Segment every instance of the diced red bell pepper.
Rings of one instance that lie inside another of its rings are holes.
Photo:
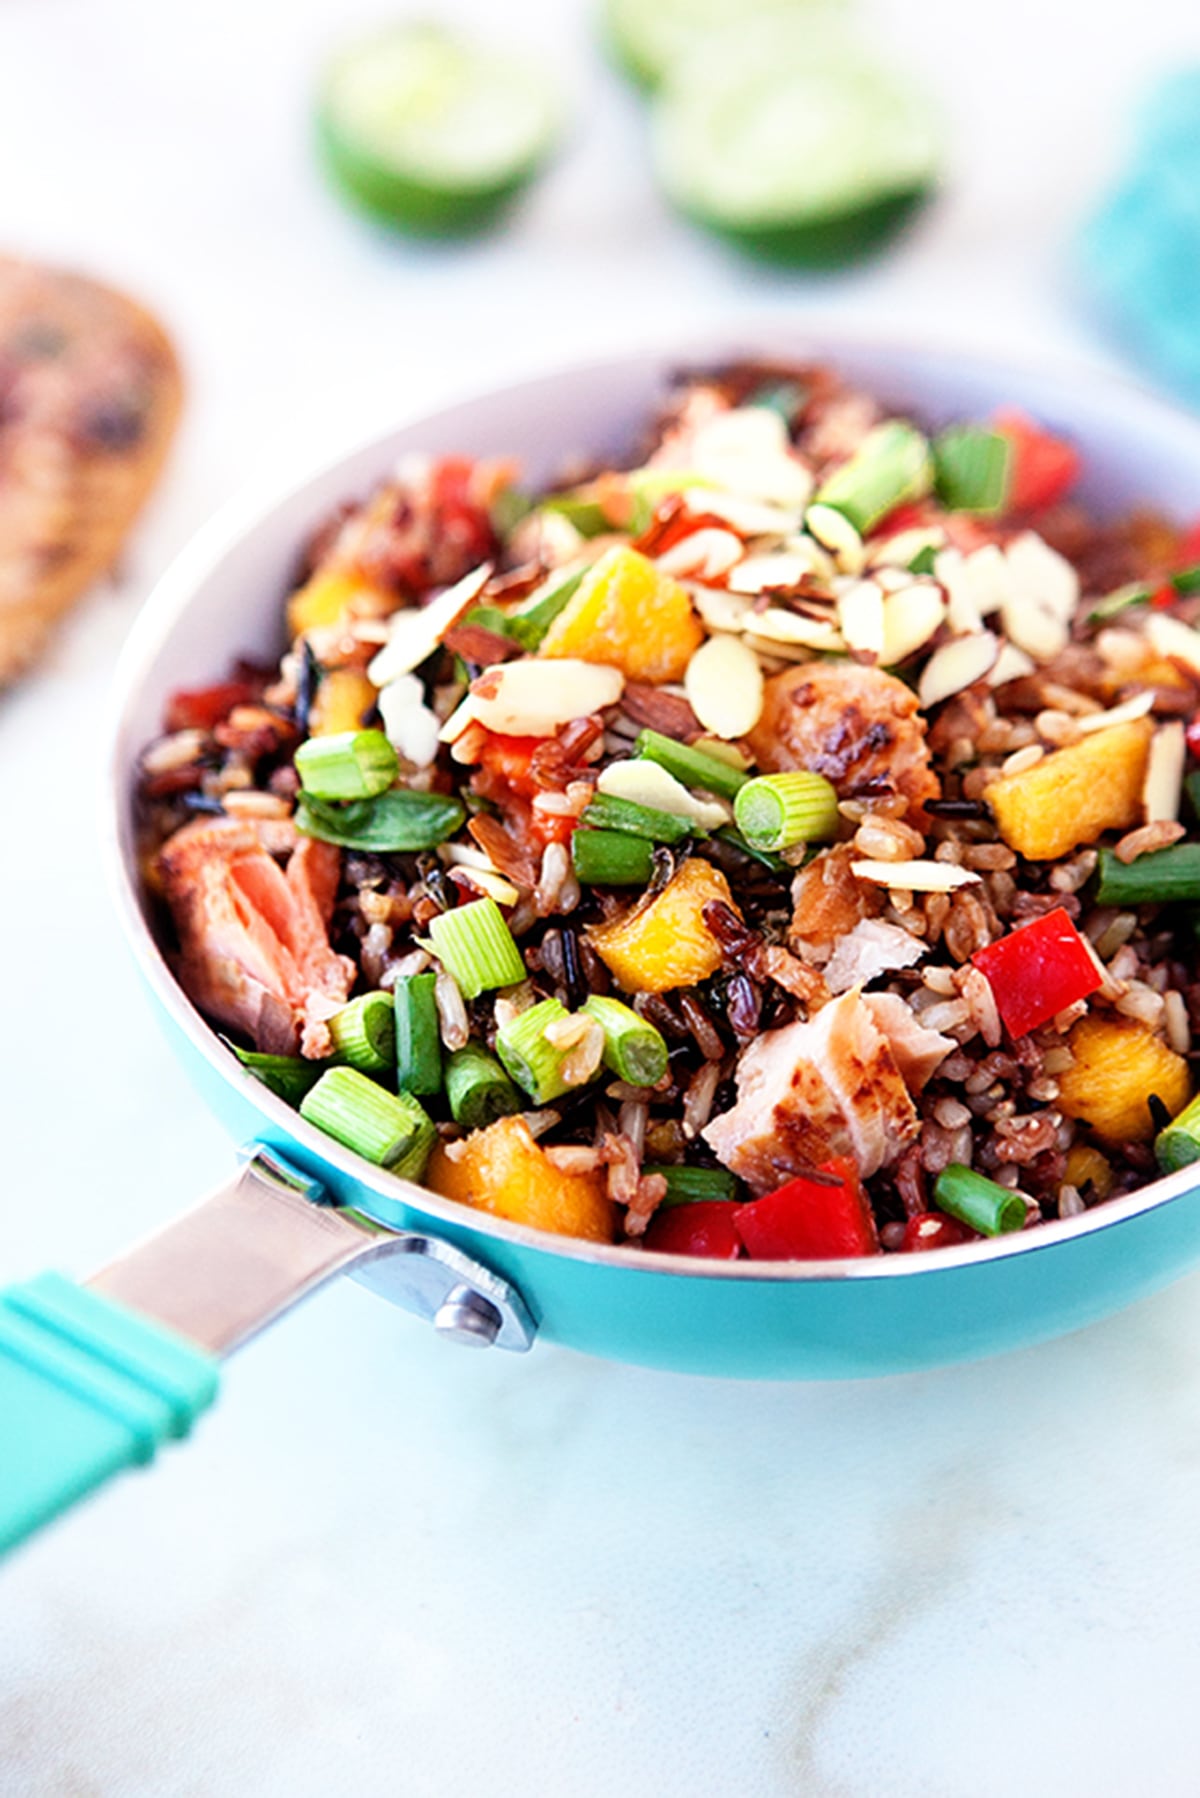
[[[533,776],[531,767],[533,755],[546,739],[538,737],[510,735],[489,731],[479,754],[479,764],[514,793],[531,800],[539,789]]]
[[[655,1251],[729,1260],[739,1258],[742,1252],[742,1244],[735,1225],[735,1213],[741,1208],[727,1199],[680,1204],[657,1212],[650,1222],[644,1239],[646,1248]]]
[[[1012,1038],[1020,1037],[1056,1016],[1060,1011],[1095,992],[1102,984],[1104,974],[1091,950],[1063,909],[1056,908],[977,952],[970,959],[989,981],[1002,1022]]]
[[[1045,430],[1018,409],[1006,409],[996,413],[992,423],[997,432],[1008,438],[1012,451],[1009,475],[1008,508],[1018,512],[1036,512],[1048,507],[1063,499],[1078,478],[1082,465],[1080,454],[1072,444]]]
[[[1199,520],[1181,535],[1176,552],[1175,565],[1182,570],[1200,562],[1200,520]]]
[[[211,730],[237,706],[255,702],[261,694],[261,683],[235,679],[198,689],[177,691],[170,696],[165,707],[164,727],[169,733],[188,729]]]
[[[823,1164],[816,1176],[798,1176],[773,1193],[737,1207],[733,1221],[751,1259],[831,1259],[880,1253],[873,1213],[852,1161],[841,1158]]]
[[[900,1252],[924,1252],[977,1240],[977,1233],[956,1219],[940,1212],[927,1212],[908,1219]]]
[[[1200,713],[1186,726],[1185,737],[1187,747],[1191,755],[1195,758],[1200,759]]]

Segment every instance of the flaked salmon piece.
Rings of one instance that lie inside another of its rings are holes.
[[[794,909],[788,932],[790,947],[806,961],[819,967],[831,958],[838,942],[852,932],[861,922],[882,912],[886,901],[883,889],[855,877],[849,864],[858,857],[853,845],[847,842],[822,851],[793,879],[791,893]]]
[[[857,989],[825,1004],[813,1018],[765,1033],[744,1052],[738,1068],[736,1105],[710,1123],[702,1134],[721,1162],[759,1194],[773,1190],[798,1173],[838,1156],[852,1156],[864,1179],[893,1163],[919,1130],[918,1114],[891,1047],[871,1005]]]
[[[301,836],[283,868],[262,847],[253,826],[238,819],[218,819],[187,824],[169,839],[158,856],[158,874],[180,938],[179,979],[193,1002],[208,1015],[249,1035],[261,1050],[320,1058],[333,1049],[326,1021],[347,999],[357,971],[353,961],[332,951],[327,930],[339,881],[340,853],[334,846]]]
[[[924,1089],[944,1058],[958,1046],[954,1039],[924,1026],[903,998],[892,993],[869,993],[862,995],[877,1025],[886,1038],[901,1075],[911,1092],[918,1093]]]

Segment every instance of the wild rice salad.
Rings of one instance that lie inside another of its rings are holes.
[[[738,366],[680,376],[625,468],[579,468],[551,492],[525,493],[515,466],[462,459],[414,459],[320,526],[287,601],[288,649],[275,669],[240,664],[223,683],[174,695],[137,782],[143,868],[181,984],[248,1070],[344,1145],[449,1198],[543,1230],[678,1253],[777,1260],[926,1250],[1068,1217],[1200,1154],[1192,1081],[1200,794],[1200,537],[1150,513],[1097,521],[1071,499],[1080,461],[1071,444],[1016,410],[930,432],[821,367]]]

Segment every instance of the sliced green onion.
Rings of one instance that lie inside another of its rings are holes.
[[[726,843],[760,865],[776,873],[789,872],[793,871],[781,857],[753,846],[734,826],[725,826],[715,833],[718,840]]]
[[[564,517],[585,539],[612,530],[613,526],[606,512],[588,488],[552,494],[542,500],[538,510],[554,513]]]
[[[1158,1133],[1155,1143],[1155,1152],[1159,1167],[1165,1173],[1169,1173],[1200,1160],[1200,1095],[1196,1096],[1177,1116]]]
[[[296,825],[303,834],[347,848],[379,852],[411,853],[434,848],[457,832],[465,819],[465,809],[458,799],[394,788],[371,799],[335,806],[302,793],[297,804]]]
[[[402,1171],[408,1177],[419,1178],[436,1139],[436,1129],[417,1100],[406,1094],[390,1094],[360,1071],[347,1067],[327,1069],[300,1104],[300,1116],[374,1164]]]
[[[243,1049],[231,1043],[227,1043],[244,1067],[271,1091],[292,1106],[297,1106],[320,1078],[324,1068],[322,1063],[295,1057],[265,1053]]]
[[[815,496],[816,502],[837,508],[863,536],[899,504],[926,497],[933,483],[933,462],[926,438],[914,426],[898,419],[872,428],[852,457],[827,479]]]
[[[1146,853],[1127,864],[1120,861],[1113,850],[1103,847],[1099,853],[1097,900],[1101,905],[1127,906],[1154,903],[1162,904],[1200,900],[1200,843],[1181,843]]]
[[[524,1100],[497,1059],[476,1043],[469,1043],[448,1057],[445,1072],[445,1088],[452,1116],[456,1122],[469,1130],[484,1128],[502,1117],[514,1114],[523,1108]]]
[[[665,1208],[695,1202],[734,1200],[737,1195],[737,1183],[733,1175],[724,1168],[697,1167],[682,1165],[644,1165],[642,1172],[647,1175],[662,1175],[667,1183],[667,1192],[659,1204]]]
[[[1185,596],[1200,593],[1200,563],[1186,569],[1180,570],[1169,577],[1170,583],[1178,593]]]
[[[632,801],[598,793],[581,815],[582,824],[594,828],[615,831],[640,837],[655,843],[675,844],[690,836],[705,834],[692,820]]]
[[[1134,605],[1148,603],[1150,596],[1150,589],[1139,583],[1127,583],[1103,596],[1088,614],[1088,622],[1103,622],[1113,618]]]
[[[1020,1230],[1025,1224],[1027,1213],[1026,1201],[1022,1195],[991,1180],[962,1165],[952,1163],[938,1175],[934,1188],[935,1202],[940,1210],[986,1235],[998,1235]]]
[[[1003,508],[1008,493],[1011,453],[1010,440],[999,433],[968,425],[951,427],[939,434],[933,444],[936,490],[945,509],[992,515]]]
[[[635,742],[635,754],[656,763],[689,787],[698,787],[727,799],[733,799],[749,778],[747,774],[717,757],[684,745],[653,730],[644,729]]]
[[[462,621],[466,625],[474,625],[501,636],[510,636],[511,616],[498,607],[491,605],[481,605],[468,611]]]
[[[434,951],[468,1000],[478,997],[482,992],[511,985],[524,979],[526,971],[520,952],[502,913],[493,898],[485,897],[435,916],[428,926]]]
[[[489,519],[495,534],[501,541],[506,540],[516,526],[531,511],[533,503],[528,495],[516,487],[508,486],[501,489],[492,499],[488,508]]]
[[[749,843],[764,850],[777,851],[799,843],[829,840],[836,831],[839,816],[836,789],[820,774],[798,770],[756,777],[740,790],[735,801],[736,822]]]
[[[368,729],[333,733],[309,738],[296,749],[294,760],[304,791],[318,800],[337,801],[370,799],[386,791],[399,773],[396,752],[382,731]]]
[[[933,575],[935,571],[935,563],[938,550],[933,544],[926,544],[912,557],[907,566],[909,572],[919,575]]]
[[[388,992],[374,991],[358,996],[328,1019],[328,1027],[340,1061],[363,1072],[376,1073],[392,1068],[395,1057],[395,1030],[393,1000]]]
[[[661,1033],[626,1004],[609,997],[592,994],[580,1009],[599,1024],[604,1034],[603,1064],[621,1080],[636,1086],[655,1086],[665,1073],[668,1065],[668,1047]]]
[[[509,1075],[540,1106],[572,1089],[562,1075],[562,1069],[571,1051],[559,1049],[545,1039],[545,1030],[548,1025],[567,1020],[571,1014],[557,999],[546,999],[522,1012],[501,1027],[496,1036],[496,1052]]]
[[[575,876],[583,885],[640,886],[649,883],[653,870],[653,846],[647,839],[618,832],[578,828],[571,836],[571,855]]]
[[[506,633],[529,652],[536,650],[552,624],[574,595],[583,580],[586,569],[578,569],[523,611],[508,614],[506,620]]]
[[[442,1057],[438,1008],[436,1004],[436,973],[427,972],[398,978],[394,987],[395,1060],[397,1084],[400,1091],[419,1096],[435,1095],[442,1088]]]

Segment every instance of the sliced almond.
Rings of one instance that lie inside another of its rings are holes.
[[[920,581],[884,598],[884,640],[880,658],[883,665],[891,667],[903,662],[932,639],[944,620],[946,605],[938,586],[928,581]]]
[[[1002,626],[1008,639],[1039,662],[1051,661],[1065,648],[1069,639],[1069,623],[1037,598],[1027,594],[1012,595],[1005,601],[1001,611]]]
[[[513,906],[520,901],[520,891],[515,885],[498,872],[483,853],[461,845],[448,845],[443,848],[442,857],[449,865],[462,867],[467,871],[473,884],[499,904]]]
[[[1145,633],[1154,649],[1163,657],[1180,662],[1191,669],[1200,671],[1200,632],[1166,613],[1153,612],[1146,621]]]
[[[978,882],[981,878],[980,873],[952,864],[920,859],[910,861],[890,862],[871,860],[854,860],[850,865],[852,873],[858,878],[890,888],[912,892],[949,892],[959,887]]]
[[[531,657],[490,668],[473,683],[468,698],[474,720],[487,729],[510,735],[551,736],[564,724],[614,705],[623,693],[624,677],[618,669],[573,658],[536,659]]]
[[[1174,720],[1159,727],[1151,741],[1143,790],[1143,801],[1146,823],[1175,822],[1178,818],[1186,753],[1185,729],[1182,721]]]
[[[814,659],[815,652],[804,645],[773,642],[748,631],[743,636],[744,643],[758,655],[768,673],[776,672],[791,664],[804,663]]]
[[[1121,704],[1107,710],[1078,716],[1075,721],[1076,732],[1081,734],[1107,729],[1114,725],[1134,721],[1150,712],[1154,702],[1154,692],[1148,689]]]
[[[407,607],[395,613],[390,621],[388,639],[368,667],[368,677],[379,688],[385,687],[398,676],[413,671],[432,654],[461,615],[480,595],[492,572],[492,564],[486,563],[471,572],[428,604],[420,607]]]
[[[837,607],[838,622],[844,642],[853,651],[878,659],[882,652],[885,638],[884,603],[883,591],[874,580],[858,580],[839,597]]]
[[[696,609],[705,625],[711,630],[739,633],[753,620],[754,612],[750,600],[745,596],[728,592],[724,589],[690,585],[689,590]]]
[[[987,544],[965,556],[955,548],[943,549],[935,558],[934,575],[945,591],[951,628],[958,632],[978,630],[983,619],[1000,608],[1010,590],[1007,563],[1003,552],[997,545]]]
[[[862,570],[865,560],[863,541],[855,526],[836,508],[819,502],[809,506],[805,516],[805,528],[820,544],[831,552],[839,568],[845,573],[858,574]]]
[[[957,637],[937,648],[922,671],[918,687],[918,696],[921,706],[927,709],[962,691],[984,677],[995,664],[999,651],[999,642],[991,632],[982,631],[973,634]]]
[[[812,559],[802,550],[791,549],[747,557],[730,572],[728,584],[732,592],[753,595],[774,590],[789,590],[795,588],[806,577],[813,573]]]
[[[641,757],[614,761],[601,771],[597,784],[598,791],[612,797],[624,799],[687,819],[706,829],[717,829],[730,822],[731,810],[719,802],[700,799],[659,765]]]
[[[757,657],[738,636],[721,633],[712,636],[692,656],[685,674],[686,696],[700,724],[718,738],[729,739],[742,737],[756,725],[762,712],[764,684],[762,670]]]
[[[473,697],[469,690],[466,695],[448,716],[442,725],[439,734],[439,740],[443,743],[454,744],[476,722]]]
[[[407,673],[399,676],[380,691],[377,700],[385,735],[402,756],[417,767],[427,767],[436,760],[439,740],[439,720],[426,703],[423,685],[415,674]]]
[[[1006,640],[1001,642],[998,655],[987,677],[989,687],[997,687],[1013,680],[1025,677],[1035,671],[1036,662],[1023,650]]]
[[[1064,622],[1069,621],[1079,603],[1080,587],[1078,575],[1072,564],[1034,532],[1026,531],[1008,545],[1004,551],[1010,592],[1036,599],[1042,607]]]
[[[690,577],[709,580],[719,579],[744,558],[744,548],[741,538],[731,531],[711,527],[698,529],[680,540],[656,558],[657,565],[664,572],[676,577]]]
[[[714,481],[719,488],[740,496],[798,510],[808,502],[814,484],[810,469],[793,453],[783,418],[771,408],[750,406],[730,409],[713,416],[695,431],[689,459],[693,471]]]
[[[771,643],[798,645],[825,652],[837,652],[845,647],[842,636],[833,624],[775,607],[769,607],[753,615],[753,628],[755,636]]]
[[[796,530],[800,520],[799,508],[784,508],[749,499],[741,495],[704,487],[693,487],[685,490],[684,497],[690,511],[697,514],[704,513],[720,518],[744,539],[778,536],[782,537]]]
[[[938,527],[912,529],[896,533],[884,539],[867,542],[868,565],[872,568],[893,567],[907,570],[913,559],[926,548],[937,550],[945,544],[945,531]]]

